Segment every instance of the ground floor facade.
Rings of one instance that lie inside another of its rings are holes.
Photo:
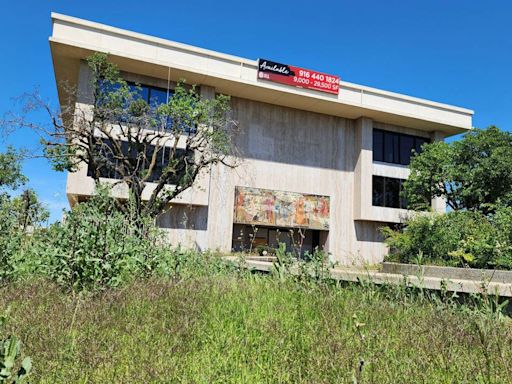
[[[409,171],[407,167],[373,161],[372,133],[375,127],[384,128],[389,132],[407,132],[422,136],[427,140],[434,139],[431,134],[401,127],[380,124],[370,119],[353,120],[243,99],[232,98],[232,107],[242,132],[236,139],[236,146],[242,155],[239,167],[232,169],[220,166],[213,167],[200,183],[204,190],[197,189],[196,194],[205,193],[205,205],[180,204],[178,200],[159,220],[160,226],[166,230],[171,243],[202,249],[214,249],[222,252],[243,251],[258,252],[266,248],[270,253],[280,241],[286,244],[288,250],[301,253],[312,252],[317,247],[329,253],[332,260],[345,264],[374,264],[382,261],[387,251],[380,230],[382,226],[393,225],[401,221],[408,213],[406,209],[374,206],[372,200],[374,174],[405,179]]]

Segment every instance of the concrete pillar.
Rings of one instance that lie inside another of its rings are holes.
[[[446,212],[446,199],[443,197],[435,197],[437,198],[432,199],[431,203],[433,211],[435,212],[444,213]],[[431,138],[432,142],[437,141],[444,141],[445,135],[445,133],[441,131],[435,131],[431,133]]]
[[[80,63],[76,93],[76,100],[74,100],[73,123],[75,127],[79,127],[86,128],[91,127],[87,124],[93,119],[93,90],[91,86],[92,78],[91,70],[86,62],[83,59]],[[83,184],[87,184],[87,165],[83,162],[77,165],[76,172],[68,172],[66,184],[66,193],[71,206],[74,206],[78,201],[77,191],[81,192],[91,190]],[[73,103],[73,95],[63,95],[64,103]]]
[[[234,188],[232,180],[231,170],[221,164],[210,166],[208,178],[208,209],[207,232],[207,248],[214,249],[224,252],[230,252],[232,243],[234,200]],[[213,99],[216,93],[214,87],[206,86],[200,86],[200,97],[207,99]]]
[[[215,98],[215,88],[210,86],[201,85],[200,88],[200,94],[201,98],[207,99],[211,99]]]
[[[355,129],[355,149],[356,163],[354,171],[354,220],[364,219],[366,212],[372,208],[372,184],[373,162],[373,121],[367,117],[362,117],[356,120]]]

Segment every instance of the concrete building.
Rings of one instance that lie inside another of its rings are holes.
[[[258,228],[253,244],[275,245],[277,237],[287,243],[290,228],[305,233],[303,248],[324,247],[334,259],[344,264],[379,263],[387,251],[378,229],[382,226],[400,222],[409,212],[399,198],[400,182],[408,177],[411,149],[419,149],[422,143],[437,140],[471,129],[473,111],[466,109],[336,80],[335,92],[327,92],[270,81],[259,73],[262,69],[258,62],[124,30],[59,14],[52,14],[53,32],[50,41],[56,80],[61,104],[67,102],[60,86],[62,82],[77,86],[86,94],[88,71],[84,59],[94,52],[107,52],[127,79],[151,87],[167,88],[180,79],[199,86],[202,97],[210,97],[216,93],[230,95],[235,118],[239,123],[241,133],[236,139],[236,144],[243,156],[241,164],[236,170],[218,166],[174,202],[172,211],[157,220],[173,244],[225,251],[246,247],[254,228]],[[67,195],[71,205],[94,192],[94,184],[85,167],[67,177]],[[445,205],[441,198],[431,203],[436,211],[445,211]],[[77,105],[87,104],[87,99],[79,97],[71,101]]]

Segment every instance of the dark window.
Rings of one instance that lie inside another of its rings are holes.
[[[373,176],[373,186],[372,201],[374,206],[384,206],[384,178],[379,176]]]
[[[100,173],[100,177],[114,179],[120,179],[122,172],[122,165],[119,159],[114,159],[113,145],[111,141],[105,139],[102,143],[98,143],[99,150],[99,154],[96,160]],[[179,160],[175,167],[176,173],[168,176],[167,184],[176,184],[185,173],[186,163],[189,167],[193,166],[193,156],[191,151],[188,152],[184,149],[177,149],[172,159]],[[170,147],[161,147],[158,152],[155,165],[147,182],[156,182],[161,176],[164,170],[169,164],[172,148]],[[137,161],[139,152],[144,150],[144,147],[138,149],[135,146],[123,141],[120,146],[123,154],[129,158],[134,168]],[[155,146],[149,145],[146,148],[146,156],[139,170],[141,178],[143,174],[149,169],[153,154],[155,150]],[[91,177],[93,173],[92,167],[89,165],[87,175]]]
[[[135,94],[135,98],[141,98],[153,107],[163,104],[167,103],[167,90],[162,88],[145,85],[141,84],[137,84],[132,82],[127,82],[129,88],[131,92]],[[172,95],[172,91],[169,91],[169,95]]]
[[[409,165],[412,152],[413,149],[415,149],[415,143],[414,138],[413,136],[405,135],[401,135],[400,138],[400,164],[405,165]]]
[[[134,90],[141,95],[141,96],[150,106],[153,111],[160,105],[168,103],[169,98],[171,98],[173,94],[172,90],[167,91],[166,89],[162,88],[144,85],[138,85],[129,82],[128,85]],[[184,126],[180,129],[184,132],[182,133],[189,135],[194,134],[198,131],[195,126]],[[166,130],[172,129],[172,123],[169,118],[165,123]]]
[[[399,150],[398,146],[399,142],[399,136],[395,134],[390,133],[386,133],[384,136],[384,162],[393,163],[397,163],[399,159]]]
[[[145,101],[149,100],[148,99],[149,92],[149,88],[144,86],[137,86],[136,84],[132,83],[128,83],[128,86],[135,99],[141,99]]]
[[[152,108],[157,107],[162,104],[166,104],[168,102],[167,97],[167,90],[159,88],[150,88],[149,99],[148,103]]]
[[[430,141],[428,140],[423,138],[417,137],[415,137],[415,152],[417,153],[421,153],[422,149],[423,148],[421,148],[424,143],[428,143]]]
[[[151,108],[152,112],[157,119],[159,118],[155,110],[159,105],[166,104],[173,94],[173,91],[162,88],[131,82],[126,82],[135,99],[143,99]],[[112,84],[104,81],[101,85],[105,93],[113,92],[119,88],[119,84]],[[197,133],[197,126],[184,126],[179,129],[181,129],[183,133],[189,135]],[[165,119],[163,116],[164,120],[162,121],[166,130],[172,130],[172,123],[169,118]],[[126,117],[121,117],[121,121],[128,122],[130,119]]]
[[[104,93],[108,93],[117,91],[120,87],[120,84],[111,82],[106,80],[100,80],[99,83],[99,89]]]
[[[96,160],[99,171],[101,177],[118,179],[119,177],[116,166],[111,166],[111,164],[116,164],[114,157],[114,153],[112,149],[112,143],[108,140],[103,140],[104,145],[99,145],[99,154]],[[89,167],[88,176],[93,175]]]
[[[400,179],[400,208],[405,209],[407,209],[408,203],[406,198],[402,196],[403,186],[404,180]]]
[[[396,164],[409,165],[413,150],[417,153],[421,153],[421,145],[430,141],[425,138],[377,129],[373,129],[373,160]]]
[[[400,197],[401,195],[402,185],[404,180],[393,178],[378,176],[373,176],[372,201],[372,205],[377,206],[395,208],[400,208],[407,209],[406,201]]]
[[[400,202],[400,179],[392,178],[384,178],[384,186],[385,195],[384,207],[399,208]]]
[[[373,160],[376,161],[384,161],[383,150],[383,131],[374,129],[373,132]]]

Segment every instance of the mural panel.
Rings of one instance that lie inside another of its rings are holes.
[[[242,224],[275,226],[280,227],[302,227],[312,229],[325,230],[329,229],[330,203],[330,198],[326,196],[311,195],[291,192],[278,191],[245,187],[235,187],[235,203],[234,222]]]

